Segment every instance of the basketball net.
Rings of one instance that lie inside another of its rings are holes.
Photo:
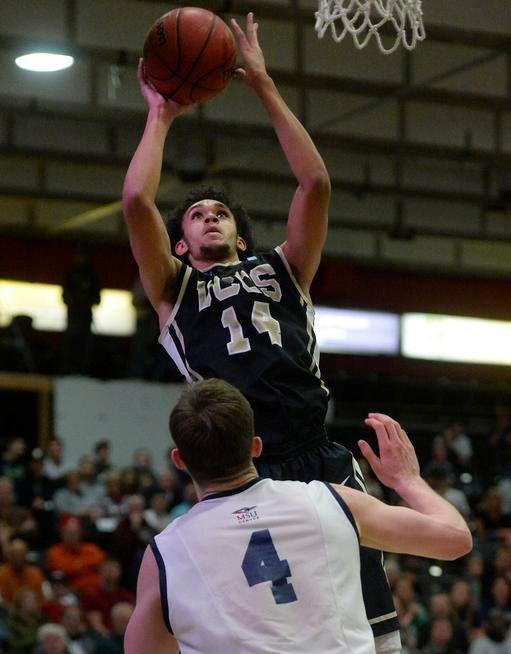
[[[355,44],[358,49],[363,49],[374,35],[379,49],[385,54],[392,54],[401,44],[408,50],[413,50],[416,46],[418,41],[424,40],[426,36],[422,16],[422,0],[319,0],[318,10],[315,15],[316,21],[315,29],[318,37],[322,38],[329,27],[336,42],[342,41],[348,33],[352,35]],[[392,41],[385,46],[380,32],[381,27]]]

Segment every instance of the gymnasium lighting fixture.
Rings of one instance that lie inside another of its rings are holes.
[[[16,65],[23,69],[38,72],[54,72],[68,68],[73,65],[74,61],[73,57],[69,55],[44,52],[33,52],[17,57],[15,60]]]

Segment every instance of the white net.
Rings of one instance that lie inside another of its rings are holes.
[[[413,50],[418,42],[426,38],[422,15],[422,0],[319,0],[315,29],[318,37],[322,38],[330,26],[334,41],[341,42],[347,34],[351,34],[357,48],[362,49],[367,45],[370,39],[374,36],[381,51],[386,54],[391,54],[402,44],[407,50]],[[386,39],[381,38],[385,35]]]

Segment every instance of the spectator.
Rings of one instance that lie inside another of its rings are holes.
[[[100,510],[95,502],[95,498],[88,493],[84,487],[79,470],[72,470],[67,474],[65,486],[57,490],[54,495],[54,504],[57,514],[61,515],[72,515],[78,517],[85,517],[93,519],[99,516]]]
[[[22,588],[31,588],[36,594],[39,601],[42,602],[44,598],[43,591],[44,576],[38,566],[30,565],[27,561],[28,548],[26,542],[19,538],[13,538],[5,547],[6,564],[0,565],[0,595],[2,600],[11,604]]]
[[[157,533],[163,530],[172,520],[172,519],[169,513],[169,505],[165,494],[161,492],[157,492],[152,495],[150,502],[150,507],[144,511],[144,517],[148,525]]]
[[[418,598],[411,577],[404,572],[398,579],[395,584],[394,597],[400,625],[403,644],[413,650],[417,645],[420,631],[423,630],[429,619],[428,613]]]
[[[499,538],[508,539],[511,535],[511,515],[504,512],[501,492],[497,487],[493,486],[486,491],[477,508],[476,513],[477,521],[476,521],[478,532],[492,538]]]
[[[43,616],[40,603],[36,592],[30,588],[24,588],[21,589],[15,598],[9,612],[6,623],[9,646],[9,654],[31,654],[36,642],[37,632],[43,621]]]
[[[133,468],[137,482],[138,493],[149,494],[155,490],[157,486],[157,479],[152,467],[152,457],[149,449],[141,447],[135,450],[134,457],[134,463]]]
[[[105,636],[109,634],[112,628],[111,617],[112,607],[120,602],[127,602],[131,604],[135,603],[135,597],[133,593],[121,585],[121,581],[122,571],[120,563],[114,559],[107,559],[100,565],[100,582],[97,586],[86,591],[82,595],[82,605],[87,617],[88,622],[95,631]]]
[[[443,617],[436,617],[431,622],[429,639],[425,646],[420,650],[424,654],[462,654],[465,650],[461,650],[457,649],[453,641],[453,629],[451,621],[447,618]]]
[[[115,533],[116,549],[119,553],[119,557],[123,571],[123,583],[129,590],[134,591],[136,587],[136,582],[139,568],[145,549],[150,542],[155,533],[144,518],[145,502],[143,495],[138,494],[129,496],[128,501],[128,513],[119,523]]]
[[[113,518],[117,521],[128,512],[128,505],[127,500],[122,491],[122,478],[120,472],[113,470],[106,474],[105,481],[105,494],[100,501],[99,505],[104,516],[108,518]]]
[[[50,623],[47,623],[40,626],[37,631],[36,637],[37,641],[37,645],[33,651],[33,654],[85,654],[83,650],[75,647],[70,641],[65,629],[62,625]]]
[[[498,610],[493,610],[488,615],[483,625],[483,634],[479,637],[475,638],[471,644],[469,650],[469,654],[511,654],[511,642],[506,639],[507,628],[505,620]]]
[[[6,448],[2,455],[0,463],[0,474],[9,478],[16,483],[18,480],[23,479],[26,473],[26,453],[27,447],[25,438],[19,435],[14,435],[8,439]]]
[[[469,519],[471,512],[469,503],[465,494],[462,490],[454,487],[452,483],[453,477],[448,468],[445,464],[429,465],[427,475],[425,471],[425,478],[434,490],[454,506],[455,506],[467,521]]]
[[[97,643],[100,638],[99,634],[93,630],[87,628],[82,608],[77,605],[70,605],[65,608],[62,617],[61,624],[65,629],[70,642],[77,654],[94,654],[95,648]]]
[[[79,605],[79,597],[77,592],[70,587],[67,576],[61,570],[55,570],[48,574],[49,589],[46,585],[46,591],[47,597],[42,604],[42,611],[48,621],[60,623],[67,607]]]
[[[98,479],[104,479],[105,475],[113,470],[113,466],[110,459],[111,455],[111,446],[109,440],[103,439],[96,442],[94,446],[94,460],[96,475]]]
[[[82,528],[79,520],[75,517],[68,517],[62,521],[60,532],[61,541],[49,548],[48,553],[48,567],[50,571],[60,570],[67,575],[71,586],[80,592],[98,585],[100,581],[99,568],[106,556],[105,552],[94,543],[82,541]]]
[[[447,425],[442,435],[445,443],[448,449],[453,455],[454,461],[457,468],[460,472],[470,470],[472,466],[473,448],[470,438],[464,432],[464,423],[460,420],[454,420]]]
[[[511,627],[511,583],[504,577],[498,576],[493,579],[491,584],[489,597],[487,601],[483,602],[483,606],[481,608],[481,615],[484,620],[492,610],[497,610],[501,617],[505,620],[507,628]]]
[[[462,578],[454,580],[449,593],[451,605],[453,612],[454,619],[460,623],[463,627],[465,634],[470,634],[476,623],[476,606],[471,585],[468,580]]]
[[[6,477],[0,477],[0,545],[3,549],[15,534],[28,539],[32,539],[37,531],[37,525],[29,511],[21,507],[16,506],[14,499],[14,488],[12,480]]]
[[[197,498],[195,488],[192,482],[188,481],[185,485],[182,492],[183,499],[180,503],[173,507],[170,513],[170,516],[172,520],[184,514],[197,502]]]
[[[123,644],[124,642],[124,637],[129,620],[135,607],[131,604],[126,602],[121,602],[113,606],[111,613],[112,631],[111,635],[97,643],[96,649],[94,654],[123,654],[124,650]]]
[[[55,482],[61,483],[67,473],[75,467],[73,463],[64,455],[64,441],[55,435],[48,442],[45,456],[43,460],[43,469],[44,473],[47,477]]]
[[[445,592],[435,592],[430,597],[428,606],[429,612],[430,620],[426,630],[423,630],[422,641],[431,641],[431,628],[435,620],[448,620],[450,624],[450,635],[448,641],[448,645],[454,650],[462,652],[466,652],[468,645],[468,635],[462,623],[456,619],[455,611],[449,594]],[[442,632],[445,637],[445,626],[438,625],[438,630]],[[428,635],[424,639],[424,634]]]

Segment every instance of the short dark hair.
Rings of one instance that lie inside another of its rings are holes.
[[[166,225],[170,237],[172,250],[174,255],[182,260],[186,258],[176,254],[175,249],[175,244],[183,238],[182,222],[184,215],[190,206],[203,199],[211,199],[220,202],[230,209],[234,217],[238,236],[244,239],[247,249],[238,253],[241,260],[245,259],[253,254],[255,249],[255,244],[251,229],[251,221],[247,212],[243,206],[239,204],[233,204],[225,191],[216,187],[209,186],[195,189],[179,204],[169,213]]]
[[[169,427],[176,446],[190,474],[198,483],[229,478],[242,471],[251,461],[252,444],[254,436],[254,416],[251,406],[241,392],[225,381],[216,378],[195,383],[185,391],[170,414]]]

